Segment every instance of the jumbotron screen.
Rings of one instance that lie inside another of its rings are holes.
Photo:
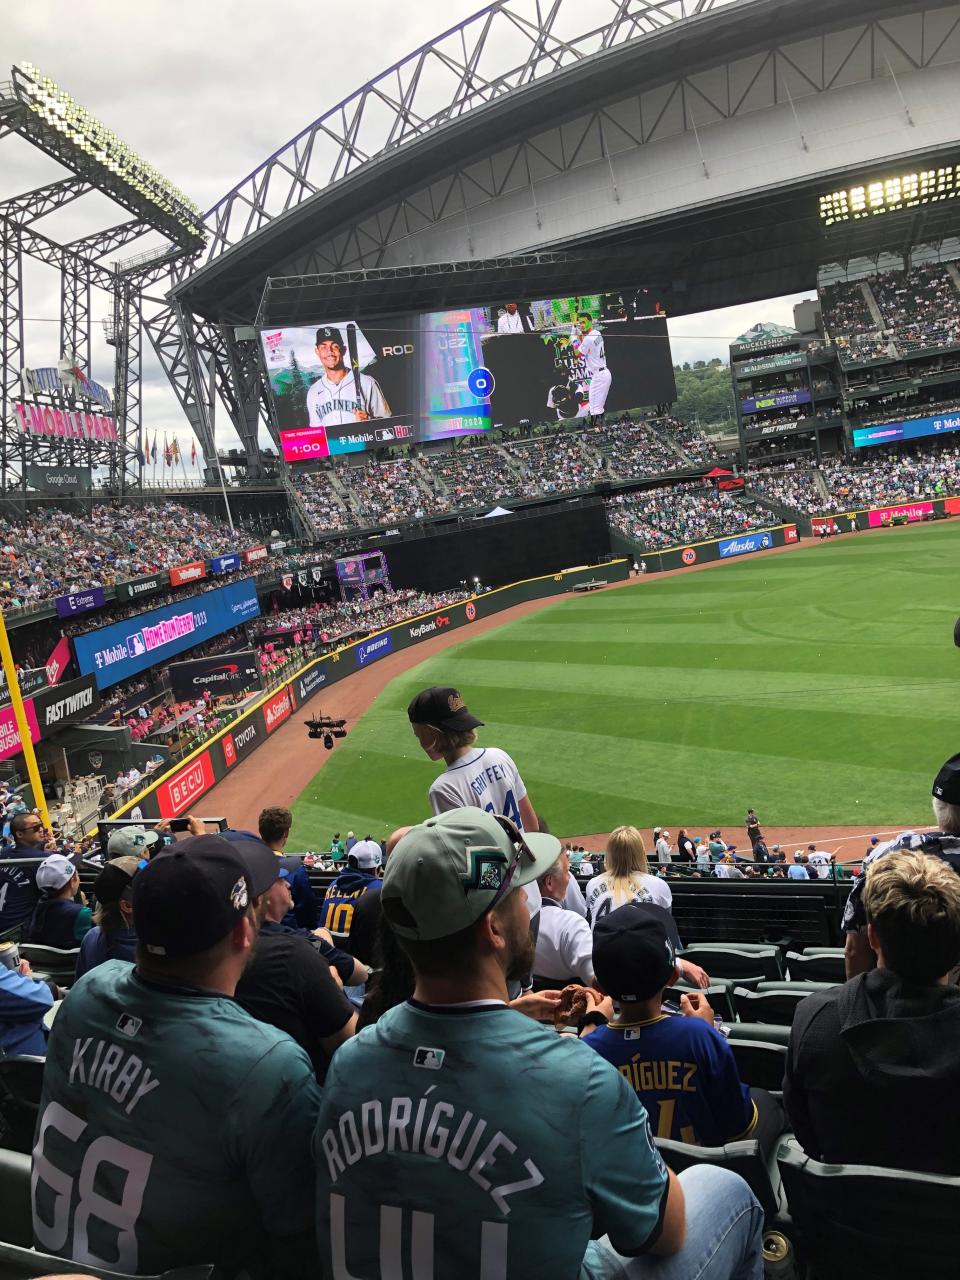
[[[261,329],[262,351],[285,459],[297,463],[379,447],[481,433],[498,424],[513,426],[524,420],[566,419],[589,415],[590,371],[571,340],[582,316],[588,314],[602,339],[602,352],[610,375],[606,412],[675,401],[676,391],[666,319],[643,289],[620,293],[503,304],[380,319],[322,318],[308,327]]]

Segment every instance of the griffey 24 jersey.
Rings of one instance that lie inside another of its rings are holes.
[[[347,376],[337,383],[323,376],[312,385],[307,395],[308,426],[338,425],[358,421],[357,414],[362,411],[372,418],[389,416],[390,410],[379,385],[373,377],[364,373],[359,374],[361,397],[357,399],[356,380],[352,372],[348,372]]]
[[[626,1080],[581,1044],[541,1028],[496,1000],[433,1008],[408,1001],[338,1048],[328,1071],[314,1139],[321,1274],[327,1279],[518,1280],[522,1277],[578,1278],[591,1237],[608,1233],[613,1247],[625,1255],[639,1254],[659,1236],[668,1187],[667,1174],[649,1136],[646,1114]]]
[[[433,782],[429,790],[429,798],[434,814],[465,807],[476,807],[490,813],[505,815],[523,830],[518,803],[528,794],[515,762],[508,754],[496,748],[477,748],[460,758]]]
[[[319,1106],[319,1090],[307,1053],[284,1033],[251,1017],[235,1001],[215,992],[149,986],[138,979],[132,964],[114,959],[99,966],[78,981],[60,1011],[49,1038],[31,1180],[34,1241],[43,1251],[110,1271],[150,1274],[197,1262],[220,1262],[226,1271],[243,1263],[260,1277],[264,1260],[288,1250],[291,1275],[302,1275],[304,1261],[288,1239],[311,1230],[313,1218],[310,1136]]]

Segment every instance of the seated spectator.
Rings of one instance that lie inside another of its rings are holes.
[[[15,843],[0,855],[0,930],[7,932],[28,921],[32,916],[40,896],[36,884],[36,870],[45,856],[46,832],[42,821],[36,813],[26,810],[24,805],[10,820],[10,833]],[[6,865],[11,862],[20,862],[26,865]]]
[[[714,873],[717,878],[743,879],[744,875],[740,868],[736,866],[733,853],[726,853],[719,863],[715,866]]]
[[[289,887],[290,872],[282,865],[278,869],[278,879],[265,896],[265,907],[260,926],[260,934],[269,936],[286,934],[303,938],[319,952],[327,964],[335,969],[344,986],[364,986],[369,978],[369,969],[355,960],[353,956],[333,944],[331,936],[326,929],[307,930],[282,923],[292,910],[292,898]]]
[[[322,906],[323,925],[334,938],[346,943],[351,936],[356,909],[361,898],[370,892],[378,894],[382,883],[378,873],[382,858],[380,845],[369,836],[361,840],[354,840],[347,855],[348,869],[340,873],[328,886],[325,892]]]
[[[810,878],[807,868],[804,864],[804,860],[802,850],[796,850],[794,856],[794,862],[789,865],[787,871],[787,878],[791,880],[809,880]]]
[[[132,886],[134,877],[140,868],[140,860],[134,856],[125,856],[107,861],[94,882],[94,896],[97,903],[93,927],[82,940],[76,968],[76,979],[108,960],[134,961],[137,938],[133,922]]]
[[[79,892],[80,880],[79,873],[72,862],[62,854],[54,853],[43,860],[37,869],[36,882],[41,894],[28,929],[28,942],[69,950],[80,946],[84,937],[93,926],[92,912],[85,899],[81,903],[75,900]]]
[[[266,927],[271,901],[276,915],[279,899],[289,901],[289,875],[274,857],[274,881],[253,903],[260,931],[253,955],[237,985],[235,999],[252,1016],[288,1033],[307,1053],[321,1082],[334,1051],[356,1031],[357,1012],[331,974],[327,960],[310,939],[286,930]],[[244,858],[270,851],[260,842],[244,840],[235,846]]]
[[[845,936],[845,966],[847,979],[873,968],[876,956],[867,938],[863,896],[868,873],[879,859],[897,850],[917,851],[940,858],[956,872],[960,873],[960,753],[948,759],[938,772],[932,785],[933,809],[938,826],[936,830],[927,832],[908,831],[888,842],[880,843],[878,837],[871,837],[871,850],[863,860],[862,873],[855,879],[845,906],[841,926]]]
[[[52,983],[34,977],[30,964],[25,958],[14,970],[0,964],[0,1054],[5,1057],[20,1054],[44,1056],[47,1050],[47,1032],[43,1019],[62,992]]]
[[[665,992],[682,974],[679,958],[680,941],[671,914],[654,903],[622,906],[598,922],[594,935],[593,961],[600,989],[618,1004],[615,1018],[584,1037],[584,1042],[597,1051],[629,1081],[646,1109],[656,1136],[697,1145],[714,1146],[755,1137],[768,1156],[783,1128],[783,1112],[774,1098],[764,1090],[751,1090],[740,1082],[736,1062],[725,1037],[714,1026],[714,1013],[703,994],[681,994],[679,1015],[664,1011]]]
[[[262,810],[258,820],[259,838],[273,850],[290,874],[289,886],[293,903],[293,910],[285,921],[288,925],[313,930],[318,926],[318,911],[316,899],[307,871],[299,857],[283,854],[289,838],[293,819],[289,809],[282,807],[269,807]]]
[[[574,983],[592,987],[594,983],[592,960],[592,936],[590,927],[585,918],[575,911],[566,909],[564,904],[570,880],[569,856],[561,851],[556,860],[538,880],[542,900],[536,944],[533,972],[534,989],[555,989]]]
[[[785,1104],[796,1135],[805,1150],[818,1160],[887,1166],[948,1175],[960,1174],[960,1110],[957,1106],[960,1070],[955,1037],[960,1036],[960,989],[947,983],[949,971],[960,962],[960,878],[939,858],[899,850],[881,859],[867,871],[862,896],[868,944],[876,955],[877,967],[831,990],[813,995],[798,1005],[791,1033],[784,1088]]]
[[[595,876],[588,882],[585,894],[590,921],[594,924],[609,912],[629,902],[653,901],[669,910],[672,903],[672,893],[668,883],[650,874],[643,839],[639,830],[632,826],[619,826],[611,833],[607,841],[603,872]]]
[[[137,858],[138,864],[144,865],[164,846],[164,833],[157,828],[148,828],[138,825],[131,825],[114,830],[110,835],[107,842],[107,856],[111,861],[129,857]],[[193,829],[192,834],[202,833],[202,826],[199,832]]]
[[[622,1076],[571,1040],[531,1024],[506,1007],[508,977],[529,970],[532,962],[528,909],[520,888],[546,873],[562,852],[558,840],[538,832],[516,840],[490,815],[472,808],[436,816],[404,835],[389,859],[382,892],[383,910],[411,963],[416,982],[413,998],[386,1011],[373,1030],[342,1045],[329,1069],[316,1130],[318,1233],[324,1274],[380,1276],[381,1249],[393,1248],[398,1269],[414,1271],[406,1260],[423,1222],[432,1275],[550,1277],[655,1275],[657,1265],[631,1261],[642,1253],[674,1257],[673,1275],[760,1276],[762,1213],[747,1185],[726,1170],[699,1168],[675,1178],[652,1148],[645,1111]],[[392,1205],[401,1234],[383,1236],[385,1206]],[[523,1101],[505,1108],[504,1098]]]
[[[50,1035],[33,1166],[33,1229],[37,1248],[110,1271],[150,1274],[201,1262],[218,1264],[228,1275],[243,1269],[255,1277],[316,1275],[310,1136],[320,1093],[308,1055],[285,1034],[251,1017],[233,998],[257,937],[253,901],[274,882],[276,862],[246,856],[217,836],[190,837],[157,856],[133,878],[133,905],[139,939],[136,967],[111,961],[86,974],[63,1004]],[[63,1186],[88,1186],[95,1200],[64,1196]]]

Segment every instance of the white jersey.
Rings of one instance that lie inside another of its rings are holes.
[[[510,333],[521,333],[525,332],[522,317],[518,311],[512,315],[505,311],[499,316],[497,328],[499,334]]]
[[[475,748],[454,762],[432,784],[429,790],[429,799],[434,813],[437,814],[463,807],[476,807],[490,813],[505,815],[523,829],[518,803],[528,794],[516,765],[508,754],[496,748]]]
[[[592,957],[593,943],[591,930],[586,920],[575,912],[566,910],[561,904],[545,898],[541,910],[534,965],[534,977],[562,986],[569,980],[592,986],[595,980]]]
[[[638,873],[632,876],[626,897],[621,890],[615,899],[612,884],[606,873],[602,873],[589,880],[585,894],[591,925],[595,926],[597,921],[611,911],[632,902],[652,902],[669,910],[672,905],[672,891],[666,882],[652,875]]]
[[[346,424],[358,421],[357,413],[363,411],[371,418],[390,417],[390,409],[376,380],[365,373],[359,373],[361,399],[357,399],[355,375],[348,370],[346,378],[333,382],[326,373],[312,385],[307,395],[308,426],[326,426]]]
[[[830,855],[824,852],[816,851],[809,855],[807,861],[810,866],[815,867],[818,879],[831,879],[831,862]]]
[[[603,337],[596,329],[592,329],[585,335],[578,335],[573,338],[572,345],[585,366],[588,375],[592,376],[606,369],[605,351]]]

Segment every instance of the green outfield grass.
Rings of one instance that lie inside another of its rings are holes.
[[[296,844],[324,848],[333,830],[379,835],[426,815],[426,790],[437,769],[417,748],[404,711],[412,695],[427,684],[455,685],[485,724],[479,743],[499,746],[515,756],[535,806],[560,835],[607,831],[619,823],[685,825],[696,832],[714,825],[740,826],[749,804],[767,825],[866,824],[893,825],[928,821],[931,780],[942,761],[960,748],[960,656],[950,636],[960,605],[957,566],[960,524],[950,523],[856,535],[778,555],[756,555],[702,572],[650,581],[606,593],[566,598],[542,611],[452,647],[392,682],[350,732],[347,741],[296,801]]]

